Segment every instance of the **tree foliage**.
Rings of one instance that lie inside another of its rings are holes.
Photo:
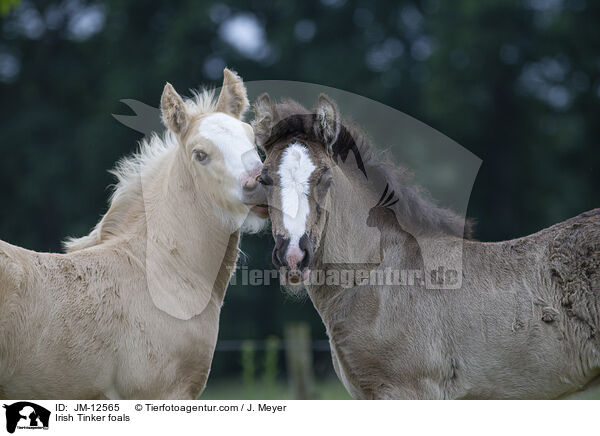
[[[45,0],[16,2],[4,0],[0,5],[2,13],[0,51],[0,187],[0,239],[35,250],[58,250],[64,236],[85,234],[105,211],[111,177],[106,172],[118,158],[134,150],[140,135],[117,123],[110,114],[128,112],[118,101],[128,97],[157,106],[163,85],[168,80],[178,89],[196,88],[201,84],[218,84],[223,66],[231,66],[247,80],[283,79],[319,83],[367,96],[414,116],[446,134],[484,160],[471,199],[469,214],[478,220],[478,239],[498,240],[527,234],[599,205],[600,70],[600,3],[582,0],[386,1],[377,2],[333,0],[298,2],[264,0],[215,2],[148,0]],[[316,332],[325,333],[310,303],[290,301],[274,286],[248,289],[237,286],[229,293],[223,313],[221,338],[260,338],[280,333],[285,320],[310,319]],[[253,267],[270,268],[271,236],[246,238],[244,246]]]

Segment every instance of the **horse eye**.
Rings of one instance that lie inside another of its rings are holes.
[[[197,151],[194,151],[194,158],[199,162],[204,162],[207,160],[208,156],[208,154],[203,151],[199,150],[195,150]]]

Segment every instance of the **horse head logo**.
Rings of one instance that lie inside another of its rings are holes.
[[[24,401],[2,406],[6,409],[6,428],[8,433],[14,433],[17,428],[27,428],[31,429],[40,428],[47,429],[49,426],[49,421],[51,412],[43,407],[31,402],[24,402]]]

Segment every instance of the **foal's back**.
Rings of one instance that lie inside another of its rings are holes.
[[[462,288],[454,290],[434,290],[411,286],[375,288],[358,288],[354,291],[342,291],[344,306],[334,306],[345,317],[330,319],[329,331],[334,342],[334,361],[354,383],[346,383],[358,398],[551,398],[580,390],[600,373],[600,342],[596,333],[600,328],[600,208],[585,213],[529,236],[508,241],[490,243],[463,241]],[[401,256],[393,267],[414,268]],[[368,311],[369,307],[379,307],[377,311]],[[457,239],[439,242],[451,244]],[[376,297],[372,304],[368,298]]]
[[[469,395],[485,397],[548,398],[579,390],[600,373],[600,342],[596,333],[600,328],[600,209],[595,209],[526,237],[497,243],[465,242],[465,255],[463,307],[465,318],[469,312],[475,328],[468,332],[460,328],[456,328],[452,339],[463,358],[479,360],[485,364],[469,382],[471,390]],[[486,381],[497,380],[487,386],[502,386],[503,392],[486,389]],[[457,324],[462,324],[460,313],[453,312]]]

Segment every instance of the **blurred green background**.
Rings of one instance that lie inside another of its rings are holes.
[[[106,172],[120,157],[134,150],[140,135],[115,121],[110,114],[129,112],[118,100],[128,97],[157,106],[164,83],[170,81],[181,91],[204,84],[220,86],[223,66],[235,68],[245,80],[295,80],[331,86],[372,98],[417,118],[445,134],[484,160],[471,197],[468,215],[477,219],[477,239],[500,240],[528,234],[600,205],[600,152],[600,3],[585,0],[393,1],[232,1],[228,2],[133,0],[2,0],[0,34],[0,239],[34,250],[57,251],[65,235],[85,235],[105,210],[111,176]],[[288,384],[284,332],[288,323],[305,322],[310,328],[314,379],[313,398],[348,398],[334,375],[321,321],[309,302],[284,295],[277,285],[250,288],[231,286],[222,312],[220,338],[205,398],[292,398],[296,395]],[[243,247],[253,268],[270,268],[271,236],[245,237]]]

